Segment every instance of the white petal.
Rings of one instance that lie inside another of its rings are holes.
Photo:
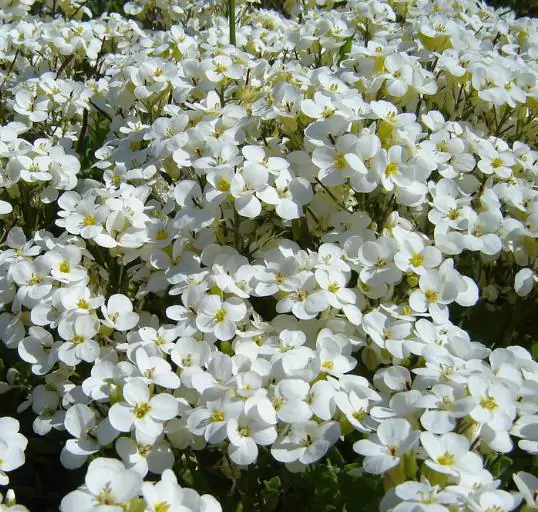
[[[150,403],[151,408],[150,412],[151,416],[159,420],[165,421],[171,419],[177,415],[179,410],[177,399],[171,395],[166,393],[160,393],[152,398],[149,403]]]
[[[131,410],[127,407],[121,404],[117,403],[112,406],[108,413],[108,417],[112,426],[117,430],[121,432],[128,432],[132,430],[134,418]]]

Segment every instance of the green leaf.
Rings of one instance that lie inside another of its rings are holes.
[[[491,467],[490,471],[495,478],[499,478],[503,475],[505,471],[513,465],[513,460],[509,457],[505,455],[502,455],[495,459],[495,460]]]
[[[345,40],[345,43],[340,47],[339,52],[339,63],[346,59],[350,52],[352,47],[352,44],[355,34],[353,34]]]
[[[281,481],[279,476],[276,476],[272,478],[263,482],[265,487],[266,491],[271,492],[280,492],[281,488]]]
[[[532,348],[531,350],[532,356],[535,361],[538,361],[538,342],[536,342],[532,344]]]

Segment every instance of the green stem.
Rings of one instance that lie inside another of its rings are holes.
[[[235,0],[228,0],[228,6],[229,28],[229,36],[230,44],[236,46],[236,35],[235,26],[236,22],[235,15]]]
[[[342,205],[332,192],[327,187],[327,186],[320,181],[319,178],[315,178],[315,180],[325,191],[331,198],[335,203],[338,206],[343,210],[347,212],[349,212],[349,210],[343,205]]]

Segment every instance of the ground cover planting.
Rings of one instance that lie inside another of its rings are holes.
[[[96,0],[0,0],[0,510],[82,512],[292,511],[499,512],[538,509],[538,291],[538,21],[475,1],[377,0],[287,0],[280,11],[265,9],[250,1],[137,0],[121,4]]]

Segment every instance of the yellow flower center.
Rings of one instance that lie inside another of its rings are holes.
[[[101,492],[97,497],[97,503],[100,505],[115,505],[115,501],[113,498],[109,484],[107,484],[107,485]]]
[[[159,240],[166,240],[168,237],[168,233],[166,230],[162,229],[161,229],[157,232],[156,239]]]
[[[230,187],[230,182],[227,180],[223,178],[220,178],[217,183],[215,188],[221,192],[225,192],[229,191]]]
[[[481,407],[490,411],[491,411],[495,410],[498,406],[498,405],[493,397],[487,396],[485,396],[481,398],[480,403]]]
[[[325,107],[322,112],[322,117],[326,119],[334,115],[335,112],[335,108]]]
[[[492,161],[491,165],[493,168],[497,168],[501,167],[504,163],[504,162],[501,158],[497,157]]]
[[[223,322],[225,319],[227,315],[227,313],[225,309],[224,308],[220,308],[215,314],[214,319],[217,322]]]
[[[64,260],[58,266],[58,270],[63,273],[68,273],[72,270],[68,261]]]
[[[83,309],[89,309],[89,304],[84,298],[80,298],[77,303],[77,307]]]
[[[82,224],[87,227],[92,226],[96,224],[96,220],[95,216],[91,215],[86,215],[83,219]]]
[[[81,335],[74,335],[71,341],[75,344],[80,344],[84,342],[85,341],[85,337]]]
[[[439,293],[433,290],[428,290],[425,292],[425,296],[427,300],[430,304],[434,304],[438,302],[439,298]]]
[[[494,506],[489,507],[484,511],[487,512],[505,512],[505,508],[504,510],[501,506],[496,505],[492,505]]]
[[[170,508],[170,504],[167,502],[159,502],[161,503],[155,503],[154,506],[153,504],[154,512],[168,512]]]
[[[334,164],[336,168],[341,170],[345,168],[347,164],[345,159],[345,155],[343,153],[339,152],[340,153],[337,153],[334,160]]]
[[[450,220],[454,220],[458,219],[460,214],[459,213],[458,209],[454,208],[451,208],[448,213],[448,216]]]
[[[329,360],[323,360],[321,364],[322,367],[327,369],[330,370],[334,369],[334,362]]]
[[[283,400],[276,398],[275,397],[272,401],[272,404],[275,410],[278,411],[279,411],[283,404],[284,403]]]
[[[146,416],[149,412],[151,408],[149,404],[150,403],[138,403],[134,410],[134,416],[139,419],[141,419]]]
[[[443,140],[436,144],[436,147],[437,151],[442,152],[446,152],[448,146],[447,141]]]
[[[422,254],[414,252],[412,255],[409,259],[409,263],[414,266],[417,267],[422,266],[422,265],[424,261],[424,257]]]
[[[223,422],[225,418],[225,416],[223,412],[221,411],[213,411],[210,416],[211,423],[212,422]]]
[[[299,289],[296,293],[296,296],[299,301],[305,301],[308,296],[307,292],[303,289]]]
[[[34,286],[42,283],[43,281],[43,277],[37,274],[32,274],[32,275],[28,283],[30,286]]]
[[[437,461],[440,465],[447,466],[452,466],[455,462],[455,456],[447,451],[445,453],[437,457]]]
[[[361,420],[365,418],[367,414],[365,410],[363,409],[359,409],[361,410],[355,411],[351,414],[353,418],[360,421]]]
[[[277,273],[275,277],[275,283],[279,285],[283,284],[285,280],[285,276],[281,273]]]
[[[340,290],[340,286],[336,283],[331,283],[328,287],[328,291],[332,293],[335,293],[339,291]]]
[[[388,177],[394,176],[398,174],[399,168],[398,170],[398,165],[392,162],[387,165],[385,171],[385,175]]]

